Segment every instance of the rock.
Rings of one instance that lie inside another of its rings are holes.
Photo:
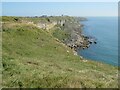
[[[90,44],[93,44],[91,43],[93,42],[89,41]]]
[[[98,42],[94,41],[95,44],[98,44],[96,43]]]
[[[77,52],[75,51],[73,51],[74,55],[77,55]]]
[[[83,60],[83,62],[87,62],[87,60]]]
[[[68,49],[67,52],[68,53],[69,53]]]
[[[84,57],[80,56],[81,59],[84,59],[82,58]]]

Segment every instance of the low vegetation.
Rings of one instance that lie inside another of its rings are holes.
[[[68,38],[69,36],[70,35],[65,32],[61,31],[55,27],[50,30],[49,32],[36,26],[33,24],[21,23],[22,20],[24,20],[23,17],[3,17],[2,45],[2,63],[3,67],[2,84],[3,87],[20,87],[41,88],[48,88],[46,87],[53,88],[67,87],[72,88],[113,88],[117,88],[118,86],[118,81],[117,83],[118,75],[117,77],[118,73],[117,67],[116,67],[98,62],[87,60],[73,54],[73,50],[68,47],[61,42],[63,38]],[[53,20],[57,19],[53,17]],[[30,18],[26,18],[29,19],[30,21]],[[33,17],[31,20],[34,19]]]

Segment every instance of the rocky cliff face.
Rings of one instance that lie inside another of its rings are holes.
[[[92,43],[90,38],[89,37],[82,34],[82,29],[84,25],[80,24],[80,21],[87,20],[86,18],[76,17],[63,16],[60,16],[56,17],[43,17],[36,19],[38,20],[36,24],[35,25],[40,28],[46,30],[48,30],[53,29],[57,27],[57,29],[55,29],[55,33],[56,31],[58,35],[61,34],[58,39],[61,38],[63,39],[61,41],[65,44],[72,49],[76,50],[75,51],[80,48],[84,49],[89,47],[91,43]],[[61,33],[60,34],[59,32],[63,32]],[[27,22],[30,23],[32,22]],[[33,21],[32,24],[34,23]],[[60,31],[58,32],[58,30]],[[65,35],[62,35],[63,34]]]
[[[62,41],[69,47],[72,49],[76,50],[80,48],[83,48],[84,49],[89,47],[90,45],[89,41],[89,37],[83,35],[82,33],[82,29],[83,25],[82,24],[81,25],[79,21],[80,17],[77,21],[77,18],[72,19],[74,18],[70,19],[66,19],[58,21],[57,26],[58,27],[60,27],[60,30],[68,33],[69,35],[69,37],[68,38],[64,38]]]
[[[33,88],[118,88],[118,67],[116,67],[98,62],[81,58],[81,56],[74,56],[78,54],[77,53],[66,46],[64,43],[72,45],[76,42],[79,44],[80,42],[83,43],[83,39],[87,38],[85,36],[81,34],[82,30],[81,29],[81,24],[79,24],[75,23],[74,19],[70,20],[68,20],[72,18],[68,18],[66,22],[62,26],[58,24],[56,25],[52,28],[48,30],[44,30],[40,28],[39,29],[36,23],[35,25],[35,22],[39,23],[41,19],[45,19],[43,18],[20,18],[19,16],[18,20],[26,20],[26,22],[22,22],[16,21],[16,17],[3,17],[2,30],[2,68],[2,87],[5,88],[9,87],[18,88],[28,88],[26,87]],[[51,21],[46,23],[53,24],[51,23],[50,22],[57,22],[58,18],[53,17],[49,20]],[[54,35],[54,36],[50,34],[52,34],[53,31]],[[55,19],[53,21],[51,19]],[[50,31],[50,33],[49,32],[45,31]],[[63,43],[60,42],[63,41]],[[62,40],[65,39],[64,41]]]

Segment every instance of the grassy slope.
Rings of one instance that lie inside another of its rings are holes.
[[[2,25],[1,20],[2,22],[2,17],[0,17],[0,87],[3,87],[2,86]],[[0,89],[1,89],[2,88],[0,88]]]
[[[78,57],[80,56],[75,56],[73,55],[73,51],[61,43],[57,40],[49,33],[44,30],[39,29],[34,26],[25,24],[15,23],[12,26],[10,22],[9,24],[3,24],[3,46],[2,44],[3,50],[3,54],[2,52],[3,60],[2,58],[3,66],[3,87],[117,87],[117,68],[116,68],[112,66],[100,63],[93,61],[88,61],[86,62]]]

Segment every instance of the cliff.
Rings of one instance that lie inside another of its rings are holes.
[[[81,28],[78,28],[78,24],[74,22],[74,17],[70,17],[67,16],[63,17],[34,17],[36,18],[30,17],[2,17],[2,63],[3,67],[2,78],[2,86],[5,87],[14,87],[45,88],[58,88],[62,87],[67,88],[118,88],[118,68],[110,65],[101,63],[102,62],[97,62],[90,60],[84,60],[86,59],[79,57],[81,56],[74,55],[74,50],[67,46],[72,45],[71,43],[77,40],[77,42],[81,42],[82,37],[81,36]],[[43,24],[46,24],[46,28],[39,26]]]

